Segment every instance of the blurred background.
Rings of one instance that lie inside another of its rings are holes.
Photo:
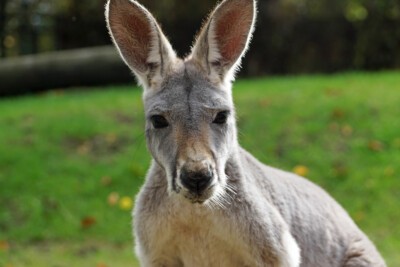
[[[134,78],[111,44],[104,20],[104,0],[0,0],[0,267],[33,266],[137,266],[132,250],[131,223],[130,211],[151,159],[146,147],[143,131],[144,123],[140,89],[134,86]],[[251,46],[244,60],[234,92],[238,113],[239,138],[242,145],[261,160],[269,164],[307,177],[327,190],[343,205],[352,217],[377,245],[390,266],[400,266],[400,210],[400,86],[400,0],[259,0],[257,26]],[[205,17],[215,5],[216,0],[140,0],[157,18],[179,56],[189,53],[191,44]]]
[[[257,27],[251,49],[244,61],[242,75],[254,76],[269,74],[308,73],[319,72],[328,73],[347,70],[376,70],[400,68],[400,2],[396,0],[262,0],[258,2],[259,10]],[[57,1],[43,0],[2,0],[0,4],[0,55],[3,59],[12,59],[19,56],[50,52],[110,45],[110,39],[105,27],[104,14],[104,1],[94,0],[61,0]],[[85,57],[77,52],[70,54],[57,54],[43,58],[29,73],[26,69],[27,61],[17,61],[21,64],[3,64],[3,73],[8,73],[0,77],[10,90],[19,91],[41,89],[57,86],[88,85],[129,80],[129,73],[126,68],[122,68],[113,50],[108,51],[103,49]],[[153,12],[180,56],[187,54],[194,35],[200,27],[203,19],[215,2],[211,0],[198,1],[192,0],[181,2],[174,0],[140,1]],[[51,69],[49,65],[56,67],[51,75],[47,75],[48,84],[37,82],[38,77],[45,76],[40,70]],[[26,76],[31,85],[29,89],[24,85],[17,86],[15,76]],[[91,68],[96,70],[101,80],[94,80]],[[2,88],[1,94],[13,94]],[[112,66],[119,71],[112,71],[105,66]],[[81,74],[82,78],[75,77],[83,70],[87,69]],[[63,81],[59,79],[53,76],[63,76]],[[32,71],[38,73],[33,76]]]

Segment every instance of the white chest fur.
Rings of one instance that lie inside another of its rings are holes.
[[[176,201],[161,212],[156,212],[147,217],[146,230],[148,243],[151,248],[151,254],[152,263],[149,263],[150,266],[230,266],[257,266],[251,255],[250,248],[246,246],[242,239],[240,232],[230,220],[219,210],[211,210],[207,207],[189,203],[186,201]]]

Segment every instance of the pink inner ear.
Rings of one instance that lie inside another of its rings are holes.
[[[247,38],[249,33],[252,21],[253,16],[251,8],[249,11],[249,7],[238,6],[227,11],[221,11],[225,13],[221,15],[216,22],[215,32],[216,36],[215,36],[222,59],[228,63],[233,64],[238,58],[244,49],[246,45]]]
[[[128,63],[137,70],[142,72],[146,71],[147,60],[151,45],[151,31],[152,31],[149,20],[144,13],[136,8],[128,8],[122,11],[117,9],[113,15],[110,15],[110,23],[113,34],[118,46]],[[111,12],[115,11],[112,8]]]

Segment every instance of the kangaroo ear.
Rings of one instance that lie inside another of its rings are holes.
[[[241,59],[246,51],[251,38],[254,27],[256,12],[256,5],[255,0],[226,0],[219,4],[212,13],[200,32],[193,48],[191,56],[193,60],[197,61],[208,74],[212,80],[223,82],[227,80],[232,81],[236,70],[240,64]]]
[[[142,85],[146,88],[156,87],[162,80],[167,70],[176,59],[176,55],[154,18],[144,7],[135,1],[129,0],[109,0],[106,6],[106,19],[108,28],[113,41],[119,51],[122,58],[135,74]]]

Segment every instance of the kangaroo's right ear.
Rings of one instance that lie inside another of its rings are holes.
[[[166,72],[176,58],[176,55],[154,18],[144,7],[135,1],[131,0],[109,0],[106,6],[106,18],[109,31],[114,43],[118,49],[122,58],[135,74],[145,89],[156,87],[160,84]]]

